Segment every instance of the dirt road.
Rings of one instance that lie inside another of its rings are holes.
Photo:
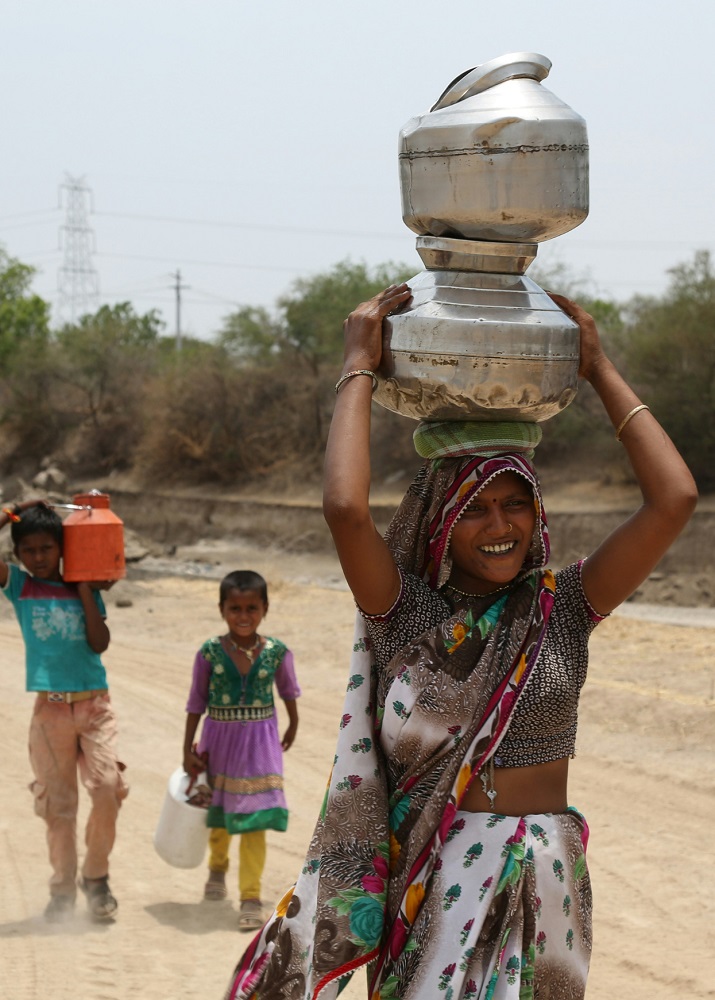
[[[24,690],[23,649],[9,605],[0,601],[0,741],[4,766],[0,794],[0,996],[6,1000],[141,1000],[220,999],[233,964],[248,940],[237,931],[237,890],[232,874],[228,902],[203,903],[204,867],[188,871],[169,868],[154,852],[152,838],[169,774],[178,766],[192,658],[199,643],[219,629],[215,581],[167,578],[122,582],[109,594],[109,620],[113,638],[106,659],[132,791],[122,810],[111,881],[120,904],[119,919],[112,927],[91,924],[81,902],[71,923],[59,926],[44,923],[48,875],[43,824],[32,814],[25,743],[32,699]],[[590,1000],[702,998],[715,995],[712,929],[715,924],[711,842],[715,816],[715,628],[656,624],[613,615],[594,633],[589,681],[582,700],[578,757],[573,761],[571,800],[587,814],[591,827],[590,863],[595,895],[595,947],[588,993]],[[264,631],[280,636],[294,650],[303,692],[299,738],[285,760],[291,819],[288,834],[270,836],[264,897],[272,903],[297,874],[325,786],[341,709],[353,623],[352,598],[304,560],[304,580],[284,577],[279,561],[262,552],[258,565],[271,582],[271,607]],[[342,996],[355,999],[366,993],[359,973]],[[116,607],[121,599],[133,601],[131,607]]]

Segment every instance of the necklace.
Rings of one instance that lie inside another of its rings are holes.
[[[483,594],[469,593],[461,590],[448,582],[445,586],[452,591],[460,596],[473,599],[491,596],[509,589],[514,581]]]
[[[227,637],[229,644],[234,651],[235,652],[241,652],[245,654],[250,664],[253,664],[257,651],[261,645],[262,640],[260,635],[256,634],[256,641],[252,646],[248,647],[241,646],[232,639],[230,635]]]

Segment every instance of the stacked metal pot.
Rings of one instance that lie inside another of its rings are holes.
[[[588,214],[588,147],[585,121],[541,84],[552,64],[537,53],[513,53],[478,66],[453,81],[428,113],[413,118],[401,129],[399,154],[403,220],[417,235],[417,250],[427,269],[410,281],[414,296],[409,309],[386,320],[383,362],[375,399],[386,407],[416,419],[546,420],[568,405],[576,393],[579,346],[578,328],[524,272],[536,256],[538,243],[578,227]]]

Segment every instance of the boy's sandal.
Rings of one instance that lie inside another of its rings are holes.
[[[204,887],[204,899],[210,901],[217,901],[224,900],[227,895],[227,890],[225,882],[225,876],[223,872],[209,872],[209,878]]]
[[[250,899],[241,901],[239,917],[239,930],[244,931],[253,931],[258,930],[262,927],[264,922],[261,901],[256,899]]]
[[[111,893],[108,882],[108,876],[96,879],[81,878],[79,885],[86,896],[90,913],[94,920],[100,921],[107,920],[113,920],[116,915],[118,908],[117,900]]]

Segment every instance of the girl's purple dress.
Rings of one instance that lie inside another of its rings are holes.
[[[295,700],[301,693],[296,679],[292,654],[282,642],[269,636],[247,675],[242,675],[224,649],[219,638],[213,637],[203,644],[194,661],[192,685],[186,709],[190,713],[202,714],[206,712],[197,753],[208,752],[208,772],[213,788],[212,803],[208,811],[207,823],[208,827],[223,827],[231,834],[266,829],[285,831],[289,814],[283,788],[283,760],[273,696],[273,684],[283,700]]]

